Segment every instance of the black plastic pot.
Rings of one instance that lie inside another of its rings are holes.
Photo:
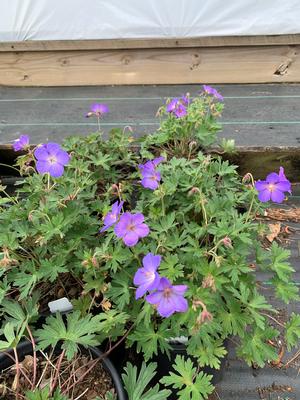
[[[119,374],[110,360],[105,356],[101,361],[105,370],[109,373],[112,379],[116,392],[118,400],[127,400],[121,379]],[[19,360],[22,361],[26,355],[31,355],[33,351],[31,342],[25,341],[20,343],[17,347],[17,352]],[[4,353],[0,353],[0,370],[1,372],[5,369],[13,365],[13,360]],[[93,358],[97,358],[103,355],[103,352],[98,349],[94,347],[89,347],[89,351],[92,354]],[[88,350],[83,347],[80,347],[83,353],[87,353]],[[12,356],[14,356],[13,350],[7,352]],[[59,352],[59,350],[56,351]]]
[[[176,342],[171,343],[172,348],[170,352],[170,360],[165,353],[159,352],[157,356],[153,358],[153,361],[157,362],[157,374],[154,379],[156,384],[163,376],[170,374],[168,373],[174,371],[172,367],[172,363],[173,364],[177,355],[182,356],[186,358],[191,358],[194,362],[195,367],[199,366],[198,365],[197,360],[187,354],[186,345],[182,343]],[[213,376],[212,380],[212,384],[215,385],[221,381],[223,377],[227,359],[226,355],[221,361],[220,369],[215,369],[208,366],[201,368],[201,371],[209,375]],[[176,390],[172,390],[171,396],[169,396],[168,400],[177,400]],[[228,346],[228,341],[224,340],[224,345],[226,349]]]

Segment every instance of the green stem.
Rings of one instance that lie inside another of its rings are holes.
[[[250,217],[251,212],[253,207],[255,196],[256,198],[256,194],[254,194],[252,198],[248,212],[246,218],[245,222],[249,222],[248,221]]]
[[[17,174],[20,174],[20,171],[16,168],[10,165],[4,164],[5,163],[0,163],[0,166],[2,166],[10,168],[15,170],[19,173]]]
[[[4,190],[1,191],[7,196],[5,197],[9,198],[14,204],[18,204],[18,201],[17,201],[12,197]]]
[[[164,197],[165,196],[161,195],[161,199],[162,211],[164,217],[165,215],[165,208]]]
[[[47,190],[50,191],[50,175],[51,174],[47,173]]]
[[[208,222],[206,210],[204,204],[204,202],[201,194],[201,198],[200,202],[203,215],[205,223],[205,226],[209,225],[208,224]]]

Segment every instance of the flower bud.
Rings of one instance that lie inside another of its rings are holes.
[[[97,260],[95,256],[93,256],[91,260],[94,267],[98,267],[99,265]]]
[[[210,274],[209,274],[203,279],[202,283],[202,287],[205,288],[211,288],[214,293],[216,290],[215,281],[214,277]]]
[[[188,196],[195,195],[193,194],[200,193],[200,189],[196,187],[193,187],[193,189],[192,187],[188,193]]]
[[[111,189],[113,193],[114,194],[118,194],[119,188],[117,184],[113,184],[111,187]]]
[[[197,142],[195,141],[191,141],[189,144],[189,149],[192,150],[194,146],[195,148],[197,146]]]
[[[252,182],[251,181],[251,174],[249,173],[247,173],[243,176],[242,181],[244,183]]]
[[[226,236],[222,239],[222,243],[223,243],[225,247],[232,248],[233,246],[232,247],[232,242],[230,238],[231,237]]]
[[[221,264],[223,260],[223,257],[221,256],[216,256],[215,258],[215,262],[218,268],[219,267],[220,267]]]
[[[200,323],[201,324],[211,321],[213,318],[212,314],[208,311],[206,310],[208,309],[204,309],[201,313],[199,318],[198,316],[198,320]]]
[[[101,302],[101,304],[100,304],[103,311],[109,311],[111,309],[112,305],[110,301],[108,299],[104,298]]]
[[[11,263],[11,262],[10,258],[9,258],[5,256],[0,260],[0,266],[5,268],[9,266]]]

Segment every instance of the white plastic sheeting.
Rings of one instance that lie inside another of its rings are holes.
[[[0,0],[0,41],[47,40],[94,39],[124,38],[183,37],[277,34],[300,33],[300,0]]]

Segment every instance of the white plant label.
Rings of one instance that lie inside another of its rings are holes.
[[[62,312],[67,312],[72,310],[73,308],[73,307],[70,301],[65,297],[63,297],[63,298],[49,302],[48,305],[49,308],[51,313]]]

